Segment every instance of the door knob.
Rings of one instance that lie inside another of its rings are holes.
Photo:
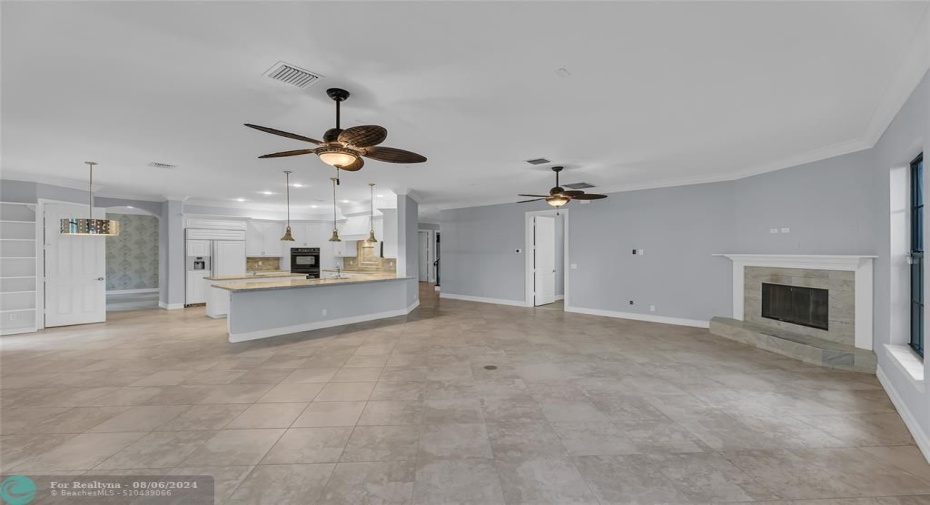
[[[106,280],[105,279],[104,277],[99,277],[95,280],[102,281]]]

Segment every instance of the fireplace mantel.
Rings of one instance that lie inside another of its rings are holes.
[[[850,271],[855,272],[855,344],[857,348],[872,350],[873,302],[873,261],[878,256],[864,255],[811,255],[722,253],[712,255],[729,258],[733,263],[733,313],[732,318],[740,320],[744,320],[744,268],[749,266],[803,269]]]

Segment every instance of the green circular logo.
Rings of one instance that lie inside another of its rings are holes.
[[[0,497],[6,503],[10,505],[25,505],[31,502],[35,499],[37,489],[33,480],[28,477],[20,475],[12,475],[0,482]]]

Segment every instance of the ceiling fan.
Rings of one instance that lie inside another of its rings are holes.
[[[517,196],[532,197],[532,199],[520,201],[516,203],[525,203],[544,200],[550,205],[557,208],[565,205],[572,200],[594,200],[606,198],[607,195],[586,193],[580,190],[566,190],[559,185],[559,173],[563,170],[563,166],[555,166],[550,168],[556,173],[556,186],[550,189],[549,195],[521,194]]]
[[[316,154],[323,162],[342,170],[357,171],[364,166],[363,157],[390,163],[421,163],[427,160],[424,156],[406,150],[377,146],[387,138],[387,129],[377,125],[363,125],[351,127],[343,130],[340,125],[340,104],[351,95],[348,91],[338,88],[327,89],[327,95],[336,102],[336,126],[324,132],[322,141],[312,138],[275,129],[251,124],[244,124],[248,127],[271,134],[311,143],[320,146],[312,149],[301,149],[263,155],[258,158],[275,158],[311,154]]]

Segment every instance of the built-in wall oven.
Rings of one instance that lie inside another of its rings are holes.
[[[306,274],[310,278],[320,278],[320,248],[292,248],[290,260],[291,270],[292,273]]]

